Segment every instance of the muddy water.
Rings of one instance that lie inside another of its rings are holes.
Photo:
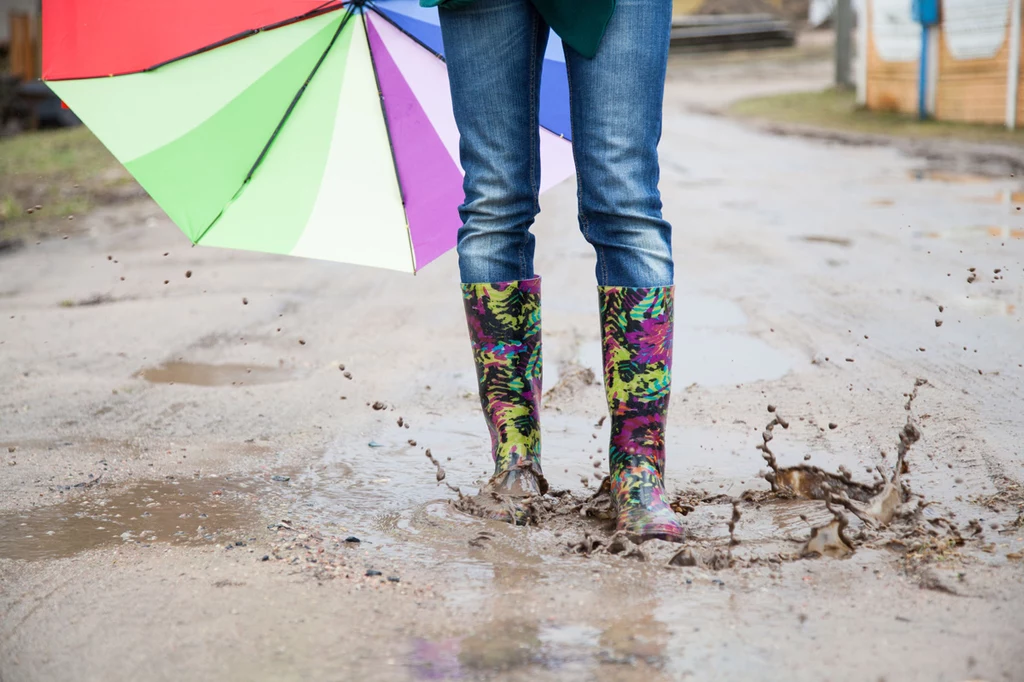
[[[260,515],[251,503],[264,497],[269,485],[263,478],[210,477],[198,479],[144,481],[125,488],[109,488],[100,483],[84,491],[71,491],[67,500],[58,504],[0,516],[0,558],[30,560],[63,558],[91,549],[132,544],[172,543],[177,544],[232,544],[246,541],[246,530],[250,530]]]
[[[937,231],[919,232],[915,236],[931,239],[942,239],[970,241],[981,238],[1000,239],[1010,239],[1015,240],[1024,239],[1024,229],[1013,227],[990,225],[971,225],[955,227],[945,230]]]
[[[489,672],[515,672],[525,676],[551,671],[575,677],[588,673],[598,680],[614,679],[627,670],[633,679],[642,679],[647,675],[655,675],[654,679],[665,679],[663,669],[667,662],[668,626],[651,615],[639,618],[609,623],[603,628],[587,623],[557,623],[516,620],[496,620],[486,630],[461,638],[451,638],[435,641],[419,638],[413,640],[408,662],[414,673],[414,679],[458,679]],[[625,670],[614,670],[621,665]]]
[[[479,415],[418,414],[411,418],[420,428],[378,432],[371,435],[341,434],[316,463],[277,482],[270,475],[153,481],[118,490],[99,483],[61,504],[0,518],[0,558],[51,559],[91,548],[168,543],[230,545],[233,553],[270,545],[270,560],[287,562],[322,579],[362,578],[367,570],[406,581],[410,565],[442,566],[448,582],[442,598],[461,612],[474,614],[472,629],[449,622],[442,632],[404,636],[398,661],[411,679],[614,680],[651,682],[678,679],[702,668],[702,654],[722,645],[721,630],[702,632],[701,609],[731,614],[742,595],[741,573],[665,566],[677,547],[655,541],[643,546],[646,562],[597,552],[588,557],[568,552],[568,545],[587,533],[607,537],[611,528],[599,519],[567,514],[552,517],[539,528],[519,528],[462,515],[448,503],[455,494],[435,481],[435,467],[424,454],[427,447],[446,473],[446,481],[470,491],[490,474],[486,434]],[[694,503],[686,519],[690,546],[698,554],[729,551],[738,568],[772,573],[782,556],[793,556],[831,515],[819,501],[770,497],[766,482],[755,475],[765,464],[754,446],[761,431],[734,424],[720,430],[688,430],[669,450],[670,487]],[[608,424],[550,412],[546,421],[546,464],[554,489],[571,488],[583,497],[579,475],[603,469]],[[780,460],[792,465],[811,455],[812,461],[831,468],[857,453],[829,453],[804,446],[788,432],[772,442]],[[741,646],[728,662],[735,678],[757,677],[760,653]],[[729,547],[730,500],[748,490],[762,493],[738,504],[742,515],[734,532],[739,544]],[[889,556],[860,548],[843,562],[859,562],[856,567],[884,566]],[[735,618],[754,619],[771,614],[745,610]],[[797,422],[792,432],[818,428]],[[739,478],[744,484],[731,490],[726,482]]]
[[[295,377],[292,371],[278,367],[232,364],[209,364],[185,362],[169,362],[161,365],[142,369],[134,375],[153,383],[176,384],[185,384],[201,386],[213,386],[265,384],[286,381]]]

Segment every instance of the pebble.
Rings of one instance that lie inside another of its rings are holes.
[[[386,579],[390,582],[396,583],[400,582],[400,578],[397,576],[390,576]]]
[[[838,426],[839,425],[833,422],[830,422],[828,425],[829,429],[833,430],[837,428]]]
[[[943,323],[943,320],[939,319],[935,319],[935,321],[934,322],[936,327],[941,327]]]
[[[270,558],[269,555],[263,555],[260,559],[260,561],[269,561]]]
[[[370,577],[381,576],[382,574],[379,570],[370,569],[366,571],[365,576]]]
[[[185,277],[187,278],[191,278],[192,274],[192,272],[191,270],[187,270],[185,273]]]
[[[361,541],[358,537],[354,536],[347,536],[344,541],[347,543],[360,543]]]
[[[289,476],[279,475],[274,475],[271,477],[273,481],[282,482],[286,482],[290,481],[290,477]]]
[[[243,297],[242,300],[242,304],[244,305],[248,305],[248,299],[245,297]]]

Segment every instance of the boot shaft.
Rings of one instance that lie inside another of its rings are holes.
[[[605,389],[611,418],[610,463],[614,474],[617,467],[647,465],[663,476],[665,453],[665,422],[670,396],[672,359],[674,291],[672,287],[642,288],[616,287],[599,287]]]
[[[540,452],[539,411],[542,385],[540,278],[528,280],[496,283],[462,284],[462,291],[479,386],[480,399],[491,436],[495,474],[523,464],[539,464]]]

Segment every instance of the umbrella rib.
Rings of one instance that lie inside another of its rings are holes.
[[[189,58],[259,33],[279,28],[342,8],[343,4],[326,9],[337,2],[337,0],[328,0],[320,5],[302,14],[260,27],[245,30],[215,42],[156,64],[143,70],[143,72],[150,72],[181,60]]]
[[[311,71],[292,99],[284,114],[253,164],[239,188],[233,196],[231,201],[238,197],[244,187],[248,184],[256,170],[261,165],[271,146],[278,136],[305,91],[354,13],[350,6],[328,44]],[[220,218],[227,206],[226,205],[194,241],[194,243],[198,243]]]
[[[379,16],[416,43],[442,61],[446,63],[445,57],[430,47],[421,40],[398,24],[379,8],[373,0],[367,0],[367,3],[375,12]],[[542,128],[553,134],[561,137],[565,137],[561,134],[541,124],[537,124]]]
[[[395,172],[395,178],[402,202],[403,214],[405,218],[410,252],[415,272],[415,254],[412,244],[411,228],[409,224],[408,213],[406,207],[405,194],[398,168],[397,159],[392,138],[379,77],[373,51],[368,41],[367,46],[379,99],[384,127],[387,137],[392,160],[392,166]],[[370,36],[364,12],[362,19],[367,36]]]
[[[367,4],[382,18],[419,45],[444,62],[445,60],[444,56],[436,51],[414,35],[401,26],[391,18],[383,11],[372,0],[368,0]]]

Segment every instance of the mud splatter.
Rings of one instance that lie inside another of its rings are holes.
[[[585,531],[582,540],[578,542],[569,542],[567,546],[569,552],[586,556],[603,553],[607,554],[618,555],[622,558],[633,558],[644,562],[648,561],[648,556],[639,544],[635,543],[623,532],[616,532],[608,538],[595,537],[590,533]]]
[[[801,551],[802,557],[826,556],[832,558],[844,558],[854,553],[853,541],[847,536],[846,531],[849,525],[849,519],[826,498],[825,503],[828,510],[832,513],[833,519],[825,525],[812,528],[810,538]]]
[[[445,468],[434,458],[430,449],[426,449],[425,454],[426,458],[436,467],[436,480],[438,484],[445,480],[446,476]]]

